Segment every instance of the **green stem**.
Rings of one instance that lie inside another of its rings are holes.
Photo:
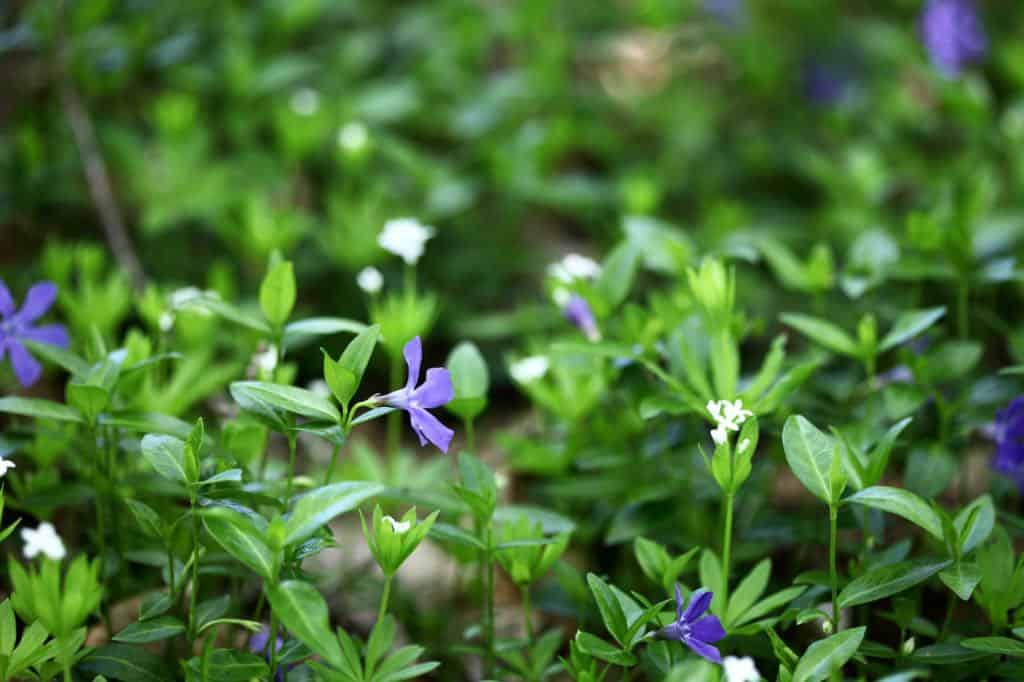
[[[385,578],[383,590],[381,597],[378,612],[377,623],[382,623],[387,613],[387,610],[393,577],[393,575],[387,575]]]
[[[466,440],[466,448],[470,453],[475,452],[475,439],[474,420],[470,419],[463,420]]]
[[[534,630],[532,620],[532,610],[530,589],[530,585],[525,585],[522,589],[522,605],[525,631],[528,643],[532,646],[534,639]]]
[[[323,485],[328,485],[333,478],[334,472],[341,446],[336,444],[333,448],[331,458],[325,477]]]
[[[277,662],[277,650],[278,624],[276,615],[272,608],[271,611],[270,636],[267,645],[269,648],[269,656],[270,674],[269,679],[273,680],[276,676],[278,663]]]
[[[176,590],[175,589],[175,570],[174,557],[170,542],[167,547],[167,553],[169,576],[169,593],[174,603]]]
[[[961,339],[967,339],[969,331],[968,306],[969,308],[969,286],[964,279],[961,279],[961,283],[958,289],[958,296],[957,303],[958,313],[957,320],[958,334]]]
[[[492,561],[492,541],[490,528],[486,527],[483,531],[483,540],[485,547],[483,551],[483,559],[481,568],[483,593],[483,636],[485,652],[484,675],[486,679],[492,679],[494,675],[494,581]]]
[[[724,605],[728,603],[729,582],[731,561],[731,552],[733,517],[734,497],[732,493],[726,493],[724,503],[723,541],[722,544],[722,566],[723,574],[721,604]]]
[[[296,436],[294,430],[288,434],[289,460],[289,467],[286,488],[285,505],[289,503],[292,495],[295,466],[296,452]]]
[[[830,529],[829,554],[829,573],[831,590],[832,610],[832,618],[835,632],[840,631],[840,621],[838,609],[837,590],[837,576],[836,561],[837,539],[837,522],[838,510],[834,505],[830,505],[829,510]]]
[[[957,598],[954,593],[950,592],[948,600],[947,610],[939,637],[939,641],[944,641],[946,638],[954,616],[955,604]]]
[[[387,451],[389,475],[395,475],[397,457],[400,446],[401,428],[401,412],[397,410],[387,415]],[[390,386],[396,387],[402,383],[402,371],[401,358],[397,355],[393,355],[391,359],[390,376]]]
[[[194,492],[190,499],[190,510],[192,521],[193,543],[193,552],[191,569],[192,575],[191,593],[189,615],[189,625],[188,630],[190,642],[194,642],[196,635],[196,613],[198,600],[199,586],[198,570],[199,560],[199,523],[198,516],[196,512],[196,500]]]

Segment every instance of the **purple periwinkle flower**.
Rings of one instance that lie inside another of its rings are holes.
[[[262,654],[265,660],[269,663],[270,659],[269,641],[270,639],[270,628],[264,627],[255,634],[249,639],[249,650],[256,654]],[[283,682],[284,678],[284,671],[283,667],[279,666],[274,678],[274,682]],[[280,651],[283,645],[283,640],[279,635],[276,639],[275,650]]]
[[[996,471],[1009,476],[1016,482],[1023,495],[1024,493],[1024,396],[1018,396],[1003,410],[997,413],[993,431],[997,449],[993,463],[993,467]]]
[[[4,282],[0,278],[0,362],[7,353],[19,383],[26,388],[37,381],[42,371],[40,363],[33,358],[23,344],[24,341],[34,341],[66,348],[70,342],[64,326],[57,324],[35,326],[35,321],[46,313],[53,303],[57,294],[57,286],[51,282],[40,282],[30,288],[20,309],[16,310],[14,301]]]
[[[566,318],[575,326],[580,329],[589,340],[596,341],[602,337],[594,315],[590,306],[584,298],[577,294],[573,294],[566,303],[563,311]]]
[[[824,106],[831,106],[841,101],[848,93],[852,84],[852,77],[848,67],[834,62],[819,60],[808,60],[802,66],[802,82],[804,93],[807,99],[816,104]]]
[[[443,368],[431,368],[427,370],[424,382],[419,387],[415,386],[419,380],[422,361],[422,340],[417,336],[406,344],[403,351],[408,371],[408,379],[405,387],[377,398],[377,402],[406,411],[409,415],[412,427],[420,440],[422,446],[429,442],[446,454],[454,432],[439,421],[428,409],[444,406],[454,398],[454,390],[448,370]]]
[[[984,58],[988,51],[988,40],[978,12],[973,0],[929,0],[922,10],[920,21],[920,28],[922,40],[935,67],[947,77],[957,76],[965,67]]]
[[[721,664],[722,660],[719,650],[712,645],[725,637],[726,633],[718,618],[713,615],[705,615],[713,598],[713,593],[705,589],[696,590],[692,595],[688,606],[684,609],[684,600],[678,583],[675,590],[677,609],[677,620],[658,631],[657,636],[662,639],[680,641],[697,654],[710,661]]]

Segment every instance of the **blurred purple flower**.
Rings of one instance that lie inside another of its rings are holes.
[[[802,72],[802,81],[804,93],[808,100],[816,104],[827,106],[836,104],[844,98],[849,91],[853,81],[850,71],[847,67],[834,62],[819,60],[809,60],[803,63]]]
[[[727,28],[736,28],[743,24],[747,17],[747,10],[744,0],[705,0],[703,7],[705,13],[721,25]]]
[[[270,628],[264,627],[255,634],[249,639],[249,650],[256,654],[261,654],[269,664],[270,658],[270,653],[268,645],[270,638]],[[284,670],[279,666],[274,678],[274,682],[283,682],[284,678]],[[275,651],[280,651],[283,645],[283,640],[279,635],[276,639]]]
[[[998,472],[1007,475],[1016,482],[1023,495],[1024,493],[1024,396],[1018,396],[1003,410],[997,413],[993,433],[997,448],[992,467]]]
[[[988,51],[988,40],[975,4],[972,0],[929,0],[923,9],[920,19],[920,27],[921,37],[933,63],[940,72],[949,77],[956,76],[967,66],[984,58]]]
[[[57,286],[50,282],[41,282],[34,285],[29,289],[21,309],[16,311],[14,301],[4,282],[0,278],[0,362],[8,354],[15,374],[20,384],[25,388],[37,382],[43,368],[29,353],[22,342],[31,341],[54,345],[65,348],[69,345],[68,335],[64,326],[57,324],[35,326],[34,322],[47,312],[57,296]]]
[[[684,609],[684,601],[678,583],[675,592],[677,607],[677,620],[658,631],[657,636],[662,639],[680,641],[703,658],[716,663],[722,663],[720,651],[712,645],[725,637],[726,633],[718,618],[713,615],[704,615],[708,609],[713,598],[713,593],[704,589],[697,590],[692,595],[688,606]]]
[[[601,335],[594,315],[589,305],[585,299],[577,294],[573,294],[566,304],[563,311],[566,319],[582,331],[587,338],[592,341],[596,341],[600,339]]]
[[[429,368],[422,386],[415,387],[419,380],[422,361],[422,341],[418,335],[406,344],[403,351],[408,370],[407,384],[402,388],[377,398],[377,402],[406,411],[409,415],[412,427],[420,439],[421,445],[425,445],[428,441],[446,453],[455,431],[443,425],[428,409],[443,406],[455,397],[449,371],[443,368]]]

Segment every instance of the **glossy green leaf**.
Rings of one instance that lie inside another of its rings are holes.
[[[142,455],[158,474],[165,478],[182,483],[191,483],[185,466],[184,457],[185,444],[182,440],[166,435],[148,434],[142,439],[141,448]]]
[[[77,410],[72,407],[44,399],[26,398],[16,396],[0,397],[0,412],[42,419],[51,419],[81,423],[85,421],[83,415]]]
[[[788,313],[781,316],[782,321],[825,348],[844,355],[855,357],[859,355],[860,349],[854,338],[841,328],[829,321],[798,313]]]
[[[878,567],[851,581],[838,595],[838,602],[842,609],[883,599],[916,586],[952,564],[952,560],[916,560]]]
[[[928,309],[908,312],[901,315],[879,345],[879,351],[885,351],[913,338],[926,330],[945,315],[945,307],[937,307]]]
[[[266,533],[257,528],[249,518],[234,510],[223,507],[207,509],[202,515],[203,522],[207,531],[221,547],[239,561],[249,567],[265,580],[272,580],[276,574],[279,559],[267,544],[265,540]]]
[[[386,488],[381,484],[365,481],[348,481],[327,485],[309,492],[298,498],[286,520],[285,533],[285,543],[290,545],[307,539],[322,526],[340,514],[354,509],[367,500],[384,492]]]
[[[281,261],[271,267],[262,281],[259,293],[260,306],[267,320],[274,326],[278,327],[284,324],[290,315],[296,301],[296,284],[292,264],[287,261]]]
[[[942,524],[941,520],[933,508],[917,495],[907,490],[885,486],[871,486],[847,498],[845,502],[861,505],[895,514],[913,523],[941,541],[943,537]]]
[[[113,637],[114,641],[126,643],[146,643],[164,640],[177,636],[185,632],[185,625],[179,620],[172,616],[164,616],[130,624]]]
[[[308,390],[292,386],[256,381],[233,382],[230,387],[232,396],[245,408],[248,403],[253,402],[269,406],[274,409],[319,421],[332,422],[339,422],[341,418],[340,412],[330,400]]]
[[[782,434],[782,439],[786,460],[794,474],[809,491],[825,503],[830,504],[834,503],[830,481],[833,457],[835,453],[835,444],[833,439],[815,427],[811,422],[799,415],[791,416],[785,421]]]
[[[330,626],[326,602],[314,586],[300,580],[288,580],[277,585],[265,584],[265,592],[273,610],[287,630],[303,643],[334,666],[339,668],[343,665],[341,648]]]
[[[821,682],[829,677],[833,671],[839,670],[857,651],[864,637],[866,628],[859,627],[840,632],[827,638],[813,643],[800,659],[793,673],[793,682]]]

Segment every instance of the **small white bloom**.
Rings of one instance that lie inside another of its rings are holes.
[[[295,113],[304,116],[311,116],[318,110],[320,99],[318,92],[310,88],[301,88],[293,93],[290,99],[290,106]]]
[[[509,368],[509,372],[512,378],[517,382],[523,384],[528,384],[543,378],[549,370],[550,364],[548,357],[538,355],[523,358],[510,364]]]
[[[356,152],[364,148],[369,140],[369,134],[365,125],[358,121],[354,121],[346,124],[340,128],[337,137],[337,144],[344,150],[350,152]]]
[[[494,474],[496,488],[499,490],[503,490],[507,488],[509,483],[509,478],[507,474],[501,471],[499,471]]]
[[[738,443],[737,448],[737,452],[742,455],[750,446],[750,438],[744,438]]]
[[[756,667],[754,660],[750,657],[742,657],[726,656],[723,661],[723,669],[725,674],[726,682],[757,682],[762,679],[760,674]]]
[[[559,261],[551,264],[548,268],[549,275],[565,283],[570,283],[577,279],[596,279],[601,273],[601,266],[591,258],[575,253],[569,253]]]
[[[728,437],[727,431],[720,425],[714,429],[710,432],[712,439],[716,445],[721,445],[725,443]]]
[[[749,417],[753,416],[752,412],[743,408],[742,400],[737,399],[735,402],[731,403],[728,401],[722,401],[724,409],[724,418],[730,421],[741,424]]]
[[[265,373],[273,372],[277,365],[278,359],[277,347],[273,344],[267,347],[265,351],[254,353],[253,360],[258,369]]]
[[[552,300],[559,308],[563,308],[570,302],[572,295],[568,289],[561,287],[557,287],[552,292]]]
[[[34,558],[41,553],[51,559],[60,560],[66,556],[66,549],[60,537],[56,534],[54,526],[48,522],[42,522],[37,529],[23,528],[20,533],[25,544],[23,550],[24,556],[29,559]]]
[[[400,535],[405,533],[411,529],[411,522],[405,521],[398,521],[389,515],[383,517],[383,520],[391,525],[392,529],[395,533]]]
[[[901,647],[901,653],[905,656],[909,656],[914,653],[916,646],[916,642],[914,637],[911,637],[904,641]]]
[[[383,278],[380,272],[377,268],[371,266],[362,269],[358,274],[356,279],[359,287],[365,292],[372,295],[378,293],[381,289],[383,285]]]
[[[317,379],[310,382],[307,386],[307,390],[323,398],[330,398],[331,392],[327,383],[322,379]]]
[[[0,457],[0,478],[5,476],[9,469],[16,468],[16,463],[10,460]]]
[[[706,406],[706,408],[714,420],[717,422],[721,421],[722,417],[722,406],[721,402],[717,401],[709,401]]]
[[[414,218],[405,217],[389,220],[384,226],[378,237],[378,244],[384,249],[402,258],[407,264],[412,265],[418,262],[424,251],[426,242],[435,235],[435,228],[424,225]]]
[[[166,333],[172,330],[175,320],[175,315],[169,311],[165,311],[159,316],[158,324],[161,332]]]

